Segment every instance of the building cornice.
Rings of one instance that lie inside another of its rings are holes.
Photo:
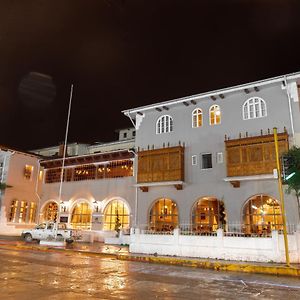
[[[175,99],[162,102],[155,103],[150,105],[143,106],[125,110],[122,111],[123,114],[129,117],[132,114],[139,113],[143,113],[150,110],[155,109],[164,109],[164,107],[168,107],[176,104],[183,103],[188,101],[192,101],[199,100],[204,98],[213,97],[239,91],[253,88],[272,84],[274,83],[283,82],[300,78],[300,72],[295,72],[297,73],[292,73],[271,78],[248,83],[226,88],[211,91],[202,93],[180,98]]]

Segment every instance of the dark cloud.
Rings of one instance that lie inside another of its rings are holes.
[[[260,79],[300,70],[297,38],[300,24],[298,16],[300,1],[282,0],[230,0],[226,1],[206,0],[168,0],[156,1],[126,0],[67,0],[63,1],[33,0],[21,1],[5,0],[0,2],[0,98],[1,126],[10,129],[1,136],[1,143],[25,149],[55,144],[63,140],[71,82],[74,83],[74,95],[70,126],[70,140],[84,142],[114,139],[114,129],[132,125],[119,111],[124,109]],[[32,71],[50,76],[56,89],[55,96],[37,82],[29,80],[24,86],[24,79]],[[28,90],[29,86],[37,88],[33,97],[24,99],[24,88]],[[43,107],[38,106],[38,98],[42,99]]]

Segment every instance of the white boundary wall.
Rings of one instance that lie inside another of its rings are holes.
[[[272,237],[233,237],[224,236],[222,229],[218,229],[217,236],[207,236],[181,235],[179,229],[175,229],[173,234],[168,235],[160,234],[142,234],[139,229],[131,229],[131,238],[129,250],[131,253],[152,254],[175,256],[190,257],[231,260],[246,261],[269,262],[285,263],[285,253],[283,236],[276,231],[272,231]],[[300,231],[292,235],[288,235],[290,262],[295,263],[300,263]]]

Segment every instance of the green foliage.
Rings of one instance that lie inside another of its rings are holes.
[[[0,183],[0,190],[6,190],[4,189],[9,188],[12,186],[5,184],[7,183]]]
[[[116,213],[115,226],[115,230],[117,233],[117,235],[119,235],[121,224],[118,212],[116,209]]]
[[[286,154],[286,155],[292,158],[293,163],[290,169],[290,173],[295,173],[290,179],[286,180],[287,186],[288,184],[287,192],[290,193],[294,192],[297,198],[300,196],[300,148],[295,146],[294,145]]]

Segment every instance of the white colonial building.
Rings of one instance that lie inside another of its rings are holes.
[[[32,227],[37,221],[37,214],[40,207],[39,197],[42,179],[43,175],[39,168],[39,156],[29,153],[23,152],[2,146],[0,146],[0,176],[1,184],[7,186],[6,188],[0,191],[0,234],[9,235],[15,235],[19,234],[23,228]]]

